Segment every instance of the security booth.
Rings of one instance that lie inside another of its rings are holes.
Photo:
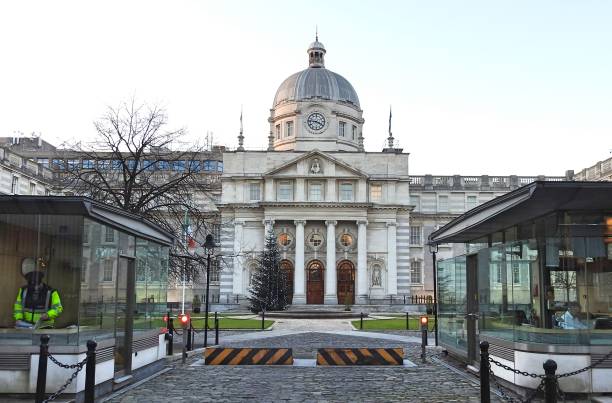
[[[549,358],[558,364],[557,375],[596,365],[580,373],[558,379],[562,392],[589,393],[612,392],[612,335],[612,182],[542,182],[538,181],[487,202],[467,212],[430,235],[429,242],[435,245],[456,244],[465,252],[437,263],[438,325],[440,343],[448,352],[474,366],[479,366],[479,343],[484,340],[489,341],[491,358],[511,368],[532,373],[543,374],[542,364]],[[491,363],[494,374],[515,385],[534,389],[541,380],[525,376]]]
[[[62,363],[75,364],[85,357],[87,340],[97,341],[96,378],[96,394],[111,392],[114,387],[151,374],[162,367],[166,341],[162,332],[166,301],[169,250],[173,243],[172,235],[142,218],[84,197],[32,196],[0,196],[0,275],[2,279],[2,292],[0,296],[0,401],[3,394],[30,394],[35,392],[41,335],[50,335],[49,352]],[[46,392],[55,393],[75,370],[62,368],[48,361]],[[84,387],[85,371],[81,371],[64,392],[80,400]]]

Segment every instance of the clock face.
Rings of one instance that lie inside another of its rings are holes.
[[[310,129],[314,131],[318,131],[324,128],[326,123],[325,118],[322,114],[318,112],[314,112],[309,115],[307,119],[307,124]]]

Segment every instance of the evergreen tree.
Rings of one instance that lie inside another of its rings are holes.
[[[252,276],[249,299],[250,303],[250,310],[253,312],[284,310],[288,304],[288,288],[286,276],[280,266],[281,257],[274,231],[270,230],[266,235],[266,238],[264,250],[256,260],[257,264],[256,269]]]

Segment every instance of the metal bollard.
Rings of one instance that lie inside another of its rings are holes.
[[[426,315],[425,317],[421,317],[421,331],[422,335],[421,350],[421,354],[422,362],[426,364],[426,357],[427,335],[427,325],[428,321]]]
[[[184,333],[185,331],[186,330],[186,334],[184,334],[187,338],[186,349],[187,351],[191,351],[192,349],[192,326],[191,319],[190,319],[188,327],[184,329]]]
[[[262,310],[262,317],[261,326],[261,330],[264,330],[265,326],[265,310]]]
[[[96,358],[96,351],[97,343],[92,340],[87,340],[87,359],[85,371],[85,388],[84,403],[94,403],[95,397],[95,380]]]
[[[406,312],[406,330],[409,330],[409,314],[410,313]]]
[[[219,345],[219,325],[218,312],[215,312],[214,318],[215,326],[215,345]]]
[[[40,347],[40,352],[38,366],[37,382],[35,402],[38,403],[42,403],[45,399],[46,380],[47,372],[48,348],[48,344],[51,336],[45,334],[40,337],[41,342]]]
[[[167,323],[168,323],[167,327],[168,331],[168,342],[169,340],[167,351],[167,355],[172,356],[173,354],[174,334],[173,319],[168,315]]]
[[[486,341],[482,341],[480,344],[480,389],[481,403],[490,403],[490,383],[489,360],[489,355],[488,351],[489,347],[489,343]]]
[[[555,361],[549,359],[543,364],[543,368],[545,372],[545,383],[544,387],[545,393],[545,403],[557,403],[557,381],[555,375],[557,365]]]
[[[364,316],[362,311],[360,314],[360,329],[363,330],[363,318]]]

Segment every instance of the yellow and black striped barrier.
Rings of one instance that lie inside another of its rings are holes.
[[[215,348],[206,348],[204,355],[204,359],[205,365],[293,365],[293,357],[291,348],[229,348],[217,347]]]
[[[338,366],[361,365],[403,365],[404,352],[403,348],[324,348],[318,349],[317,356],[317,366]]]

